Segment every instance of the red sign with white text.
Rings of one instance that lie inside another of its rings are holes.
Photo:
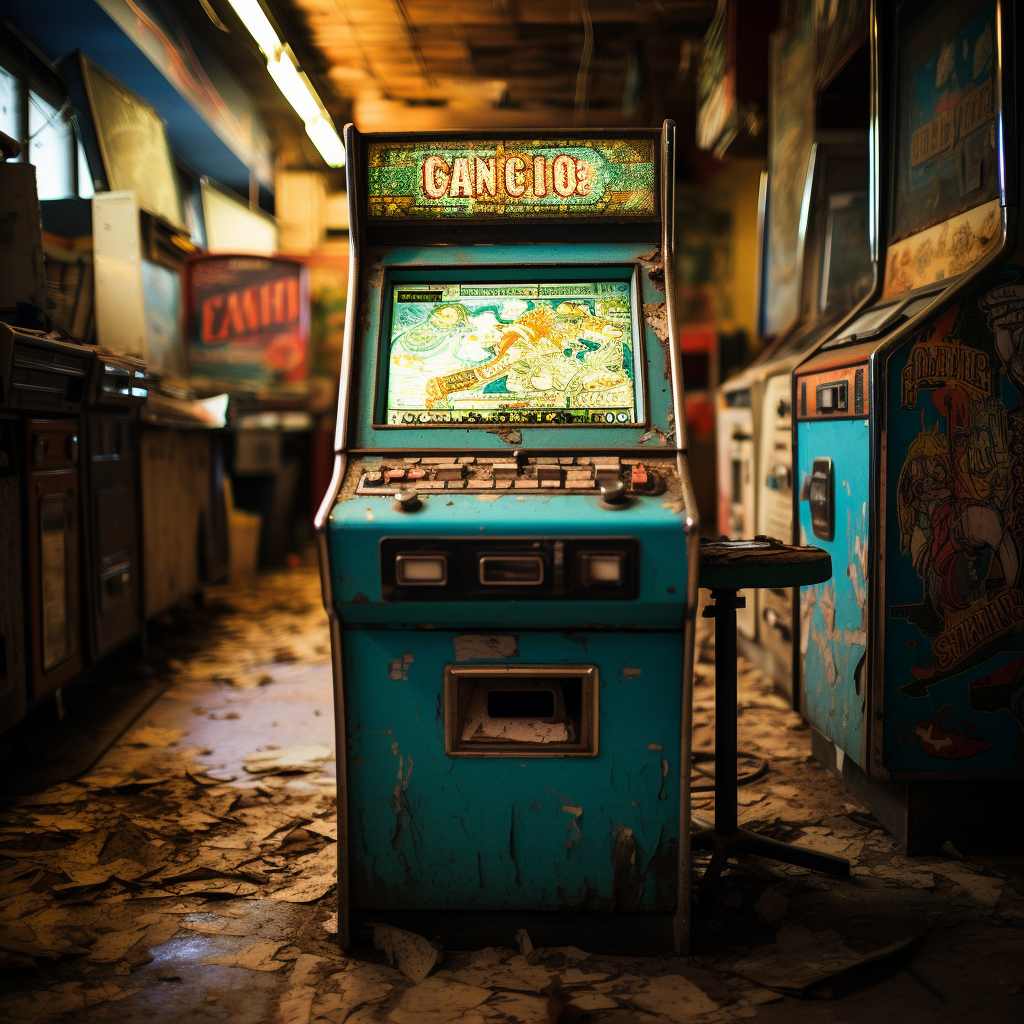
[[[267,393],[304,391],[309,371],[309,292],[306,266],[296,261],[278,257],[213,255],[197,257],[186,264],[186,285],[191,375],[226,388]]]

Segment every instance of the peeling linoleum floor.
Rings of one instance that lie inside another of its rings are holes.
[[[491,1024],[592,1020],[600,1024],[723,1021],[742,1018],[766,1022],[926,1022],[978,1018],[991,1024],[1024,1021],[1024,857],[900,857],[892,840],[810,756],[810,733],[761,674],[740,661],[740,748],[769,761],[768,773],[740,790],[740,819],[769,835],[850,858],[855,867],[848,882],[753,858],[727,870],[714,893],[696,905],[689,958],[600,957],[581,948],[535,949],[524,932],[515,947],[443,952],[416,937],[379,932],[379,948],[342,956],[334,940],[336,799],[329,650],[315,567],[263,574],[251,586],[208,590],[205,607],[169,615],[153,631],[158,697],[86,771],[30,793],[22,783],[47,767],[8,755],[4,764],[7,796],[0,807],[0,1019],[21,1022],[226,1021],[259,1024]],[[713,651],[709,620],[698,619],[701,637],[695,692],[695,749],[713,747]],[[42,708],[33,727],[88,754],[97,737]],[[711,794],[696,792],[694,813],[711,818]],[[120,658],[120,680],[153,672]]]

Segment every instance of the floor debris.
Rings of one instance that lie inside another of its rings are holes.
[[[373,927],[373,944],[375,948],[384,951],[390,964],[397,967],[416,984],[423,982],[437,964],[443,960],[443,952],[433,944],[421,936],[390,925],[378,924]]]
[[[734,964],[733,969],[736,973],[766,988],[785,994],[802,995],[810,988],[855,968],[890,956],[904,949],[915,940],[906,938],[863,954],[858,953],[845,944],[842,936],[830,931],[814,933],[802,926],[784,926],[778,934],[776,944],[757,951],[749,957]]]
[[[951,849],[935,857],[904,858],[892,840],[810,755],[809,733],[763,675],[740,659],[739,746],[754,759],[768,759],[768,772],[742,788],[741,821],[769,836],[851,858],[854,872],[846,882],[755,858],[729,865],[717,886],[695,909],[690,957],[607,956],[587,947],[592,933],[582,927],[575,946],[535,946],[525,922],[498,946],[442,954],[429,935],[377,929],[378,947],[343,952],[338,945],[336,863],[339,834],[329,651],[316,571],[309,567],[259,576],[245,591],[210,588],[200,624],[163,637],[164,676],[149,679],[155,698],[95,751],[92,722],[62,744],[60,765],[77,765],[74,773],[39,764],[23,779],[12,775],[0,808],[0,1019],[21,1024],[117,1024],[145,1020],[181,1023],[206,1016],[239,1024],[488,1024],[702,1024],[751,1019],[771,1024],[882,1019],[890,1006],[905,1024],[979,1016],[983,991],[985,1024],[1020,1021],[1024,962],[1024,857],[972,857]],[[698,751],[713,747],[714,690],[712,622],[700,618],[693,740]],[[798,1000],[832,994],[831,1017]],[[713,815],[714,793],[694,793],[699,815]]]

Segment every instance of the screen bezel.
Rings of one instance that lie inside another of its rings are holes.
[[[610,263],[489,265],[474,267],[424,264],[385,268],[381,288],[381,301],[374,369],[372,430],[398,431],[448,429],[496,431],[504,428],[527,430],[540,428],[562,430],[574,428],[635,431],[650,424],[650,404],[645,325],[642,318],[643,299],[637,263]],[[628,281],[631,310],[630,319],[633,339],[634,371],[642,376],[635,384],[636,418],[627,422],[527,423],[493,420],[478,423],[446,422],[391,424],[387,422],[392,312],[394,284],[433,283],[509,284],[518,282],[566,284],[602,281]]]

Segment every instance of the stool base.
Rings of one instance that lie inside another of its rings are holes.
[[[719,833],[710,827],[691,833],[691,849],[712,849],[712,858],[701,879],[698,888],[698,892],[706,892],[717,880],[731,858],[736,858],[743,854],[751,854],[823,872],[841,878],[850,877],[850,862],[836,856],[806,849],[761,836],[754,832],[739,828],[730,833]]]

